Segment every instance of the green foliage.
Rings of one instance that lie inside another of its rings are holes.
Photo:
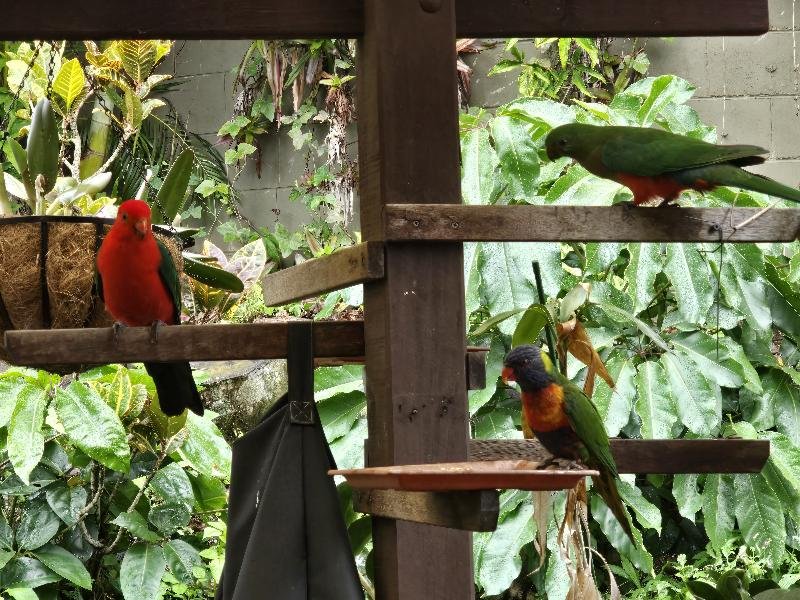
[[[651,438],[738,436],[771,440],[773,451],[763,474],[651,477],[623,482],[619,491],[637,519],[636,536],[643,538],[644,550],[634,550],[599,498],[591,497],[591,517],[599,551],[606,555],[632,597],[687,597],[686,580],[702,575],[648,579],[656,565],[704,550],[715,557],[737,539],[757,553],[766,577],[778,582],[787,564],[796,561],[793,536],[799,524],[800,482],[795,474],[800,462],[800,423],[796,419],[800,390],[800,373],[782,357],[799,343],[800,297],[789,279],[800,244],[714,246],[702,244],[521,244],[477,243],[465,247],[470,341],[490,346],[487,368],[488,389],[470,392],[470,410],[475,437],[520,437],[519,403],[498,380],[502,357],[513,344],[534,341],[548,318],[539,305],[530,262],[539,261],[550,315],[565,320],[575,312],[616,382],[615,389],[598,380],[593,397],[611,435]],[[616,94],[608,104],[580,102],[566,105],[549,100],[522,98],[498,109],[496,114],[473,113],[462,115],[462,186],[465,202],[487,204],[610,204],[630,198],[628,190],[562,160],[550,163],[543,152],[543,139],[551,128],[566,122],[654,126],[707,140],[715,135],[685,103],[692,96],[693,86],[675,75],[643,79]],[[499,594],[521,577],[531,589],[557,597],[558,563],[550,559],[542,572],[530,576],[540,558],[530,543],[532,532],[519,529],[531,519],[518,517],[528,502],[524,498],[509,508],[502,504],[499,530],[476,537],[476,583],[484,596]],[[689,200],[696,205],[766,205],[766,196],[719,189],[704,198],[692,193]],[[568,362],[568,376],[581,385],[587,373],[580,363]],[[486,555],[494,547],[502,550],[503,556]],[[721,569],[703,575],[712,582]]]
[[[225,483],[230,475],[230,447],[208,417],[190,419],[164,437],[155,403],[153,382],[142,370],[109,365],[84,374],[78,380],[13,368],[0,375],[1,413],[0,480],[0,591],[14,598],[81,597],[81,588],[99,597],[123,597],[128,600],[167,597],[202,598],[212,594],[220,573],[220,543],[224,553],[224,522],[219,520],[227,506]],[[204,535],[213,526],[215,534]]]

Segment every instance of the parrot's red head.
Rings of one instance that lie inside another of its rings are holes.
[[[542,353],[539,347],[531,345],[523,345],[515,348],[506,355],[501,376],[504,383],[511,381],[516,381],[524,391],[534,391],[546,387],[552,383],[552,379],[549,374],[552,364],[548,357]]]
[[[140,200],[132,199],[124,202],[119,206],[114,227],[122,233],[129,233],[134,235],[139,239],[143,239],[151,230],[151,211],[149,205],[145,202]]]

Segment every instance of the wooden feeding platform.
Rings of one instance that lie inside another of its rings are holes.
[[[21,3],[0,22],[0,39],[190,39],[359,37],[358,121],[360,218],[364,245],[266,277],[267,302],[281,303],[360,283],[364,283],[365,322],[314,325],[314,353],[318,363],[365,361],[368,399],[368,468],[469,461],[546,460],[539,445],[530,440],[469,440],[467,389],[485,383],[479,354],[466,351],[462,241],[614,241],[719,242],[790,241],[798,238],[800,214],[796,209],[708,209],[540,206],[461,206],[460,168],[454,40],[458,37],[763,35],[768,29],[768,0],[495,0],[231,0],[185,0],[163,1],[81,0],[77,9],[65,12],[56,0]],[[428,491],[355,489],[355,508],[372,514],[376,596],[382,600],[465,600],[474,596],[470,535],[462,530],[491,530],[497,518],[497,489]],[[8,331],[5,342],[14,359],[25,364],[286,357],[287,326],[273,323],[242,326],[204,326],[165,328],[157,344],[149,344],[149,330],[123,330],[122,343],[114,344],[109,331]],[[612,450],[621,471],[663,473],[758,472],[769,455],[768,442],[744,440],[612,440]],[[59,14],[59,19],[40,19],[41,14]],[[421,467],[430,477],[436,467]]]

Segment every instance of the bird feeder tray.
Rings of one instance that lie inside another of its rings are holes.
[[[44,216],[0,217],[0,335],[9,330],[62,329],[111,326],[112,322],[94,288],[96,255],[103,238],[114,220],[96,217]],[[172,254],[178,268],[182,269],[181,245],[171,239],[167,230],[161,230],[158,234]],[[80,366],[55,364],[40,366],[49,371],[63,373],[81,370]],[[0,360],[11,362],[11,358],[0,344]]]
[[[355,469],[331,470],[329,475],[342,475],[354,489],[389,489],[411,491],[453,491],[503,489],[514,489],[537,491],[572,489],[582,478],[599,475],[597,471],[580,468],[552,469],[540,467],[542,463],[523,460],[502,460],[496,461],[461,462],[390,466]]]

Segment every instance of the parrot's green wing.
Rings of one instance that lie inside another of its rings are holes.
[[[178,273],[171,255],[162,241],[157,238],[155,239],[161,254],[161,262],[159,266],[159,274],[173,300],[173,317],[175,324],[180,323],[181,294],[180,281]]]
[[[601,416],[595,406],[582,390],[565,379],[564,385],[564,410],[573,429],[586,448],[592,460],[597,461],[598,465],[612,474],[614,478],[618,477],[617,468],[611,453],[608,436]]]
[[[612,172],[618,172],[640,176],[656,176],[661,174],[722,163],[730,163],[740,166],[759,164],[765,160],[760,155],[768,154],[768,150],[752,145],[715,145],[696,139],[674,134],[661,130],[649,128],[621,127],[607,127],[610,138],[603,144],[602,157],[603,165]]]

